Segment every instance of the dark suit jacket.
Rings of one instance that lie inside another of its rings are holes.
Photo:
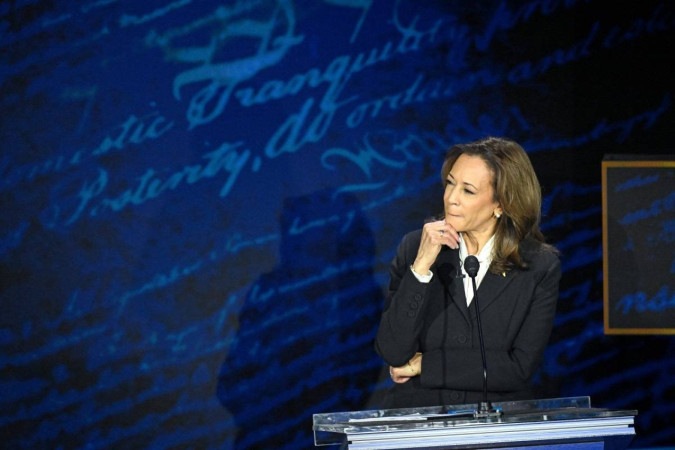
[[[459,251],[444,247],[431,269],[434,275],[430,283],[420,283],[409,269],[416,256],[421,237],[421,229],[405,235],[391,266],[389,292],[376,339],[376,350],[386,363],[393,366],[403,366],[417,352],[423,352],[421,375],[401,384],[394,385],[387,395],[385,408],[446,405],[481,402],[483,398],[483,370],[475,310],[476,300],[467,307],[459,263]],[[488,272],[476,292],[486,349],[489,401],[531,399],[530,380],[540,363],[552,329],[558,295],[561,272],[560,261],[556,254],[535,241],[527,240],[521,246],[521,255],[529,264],[528,270],[513,270],[499,275]]]

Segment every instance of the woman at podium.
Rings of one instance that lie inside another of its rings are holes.
[[[392,408],[477,403],[482,401],[486,390],[491,401],[517,400],[532,398],[531,379],[540,363],[551,333],[559,290],[561,268],[556,249],[546,243],[540,229],[541,189],[529,157],[518,143],[504,138],[490,137],[476,141],[453,146],[446,156],[440,173],[445,187],[443,197],[444,212],[441,217],[404,236],[391,264],[389,288],[375,343],[376,351],[390,367],[389,371],[394,384],[387,394],[384,407]],[[479,263],[476,271],[467,273],[464,262],[468,255],[474,255]]]

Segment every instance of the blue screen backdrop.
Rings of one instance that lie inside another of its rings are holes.
[[[386,289],[388,265],[402,236],[442,210],[440,166],[449,145],[490,135],[508,136],[520,142],[530,154],[545,193],[543,230],[561,252],[564,269],[556,325],[537,383],[541,397],[590,395],[595,406],[638,410],[636,446],[660,446],[675,442],[675,343],[672,336],[607,336],[603,334],[601,163],[604,154],[674,154],[673,80],[675,3],[651,0],[616,5],[601,1],[223,0],[97,0],[75,1],[14,0],[0,3],[0,108],[0,440],[5,448],[312,448],[312,413],[377,408],[390,381],[372,345]],[[663,223],[655,240],[672,251],[674,230],[672,192],[664,192],[656,216]],[[671,315],[675,307],[671,282],[662,309]]]

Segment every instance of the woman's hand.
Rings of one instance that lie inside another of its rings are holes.
[[[406,365],[400,367],[396,367],[390,366],[389,370],[392,380],[396,383],[404,383],[413,377],[421,375],[422,363],[422,353],[417,352],[413,357]]]
[[[459,246],[459,233],[451,226],[444,221],[440,221],[430,222],[424,225],[416,259],[413,264],[413,269],[417,274],[424,275],[428,274],[430,267],[435,261],[443,245],[445,245],[456,250]]]

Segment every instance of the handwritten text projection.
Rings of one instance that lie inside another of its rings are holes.
[[[601,238],[598,163],[606,149],[656,138],[673,118],[671,74],[659,65],[673,58],[658,48],[673,32],[673,4],[663,1],[642,2],[631,10],[609,11],[594,2],[466,2],[394,0],[89,1],[83,2],[8,1],[0,5],[0,143],[0,277],[0,392],[0,437],[11,447],[311,448],[311,413],[375,407],[390,382],[371,344],[388,278],[388,266],[403,233],[417,227],[441,208],[440,163],[450,144],[489,135],[507,135],[520,141],[532,156],[545,192],[544,231],[562,251],[564,274],[556,331],[538,381],[567,380],[553,395],[599,395],[599,400],[630,408],[637,401],[653,401],[641,424],[656,445],[674,437],[659,428],[669,406],[658,403],[672,387],[667,342],[639,341],[632,348],[656,361],[604,378],[596,374],[616,358],[621,346],[603,341],[601,321]],[[625,385],[648,385],[653,390],[616,399],[611,394]],[[639,75],[626,74],[630,66],[640,67]]]

